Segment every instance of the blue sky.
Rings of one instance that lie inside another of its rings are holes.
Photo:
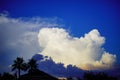
[[[10,18],[18,18],[22,17],[29,18],[33,17],[48,18],[55,18],[57,19],[56,22],[53,20],[55,23],[63,24],[62,28],[69,30],[71,36],[78,37],[84,36],[84,34],[94,29],[98,29],[100,34],[105,37],[106,40],[104,45],[104,49],[109,52],[113,54],[116,54],[117,58],[117,63],[120,63],[120,35],[119,37],[120,31],[120,1],[118,0],[0,0],[0,13],[8,13]],[[6,56],[8,52],[6,51],[5,50]],[[6,34],[2,34],[1,37],[5,35]],[[14,51],[10,51],[11,54]],[[5,54],[3,55],[0,56],[5,56]],[[5,46],[4,43],[3,46]],[[9,34],[9,31],[8,32]],[[2,49],[2,46],[1,47]]]
[[[120,9],[119,11],[120,4],[118,0],[100,0],[102,1],[96,0],[76,0],[72,1],[74,0],[67,1],[69,0],[63,1],[65,0],[50,0],[52,1],[46,0],[39,0],[31,1],[33,0],[28,1],[28,0],[23,1],[21,0],[17,1],[13,0],[8,1],[6,0],[1,0],[1,7],[0,12],[7,11],[8,11],[11,17],[31,17],[35,16],[46,17],[52,18],[50,17],[57,17],[63,20],[61,21],[67,26],[64,28],[68,29],[69,28],[71,32],[71,34],[76,36],[80,36],[89,31],[92,29],[97,28],[103,36],[105,36],[107,41],[106,44],[106,49],[108,49],[113,53],[119,53],[119,47],[120,44],[118,40],[119,40],[119,35],[120,18],[119,20]],[[112,40],[111,38],[112,36]]]

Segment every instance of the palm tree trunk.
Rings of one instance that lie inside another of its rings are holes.
[[[18,69],[18,80],[20,77],[20,69]]]

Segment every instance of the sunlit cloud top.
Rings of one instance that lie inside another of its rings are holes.
[[[65,29],[61,28],[41,28],[38,35],[40,47],[44,49],[43,50],[41,53],[42,55],[51,57],[56,63],[60,62],[65,64],[63,65],[66,66],[70,64],[74,65],[82,69],[87,70],[104,69],[106,69],[111,68],[116,60],[116,55],[110,54],[110,53],[105,51],[103,47],[103,46],[105,42],[105,37],[101,36],[98,30],[96,29],[94,29],[87,33],[82,37],[76,37],[70,36],[68,32]]]

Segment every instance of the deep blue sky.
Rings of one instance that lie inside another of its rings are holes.
[[[118,59],[118,63],[120,63],[120,35],[119,37],[120,31],[120,1],[118,0],[0,0],[0,13],[7,11],[10,15],[10,17],[18,18],[19,17],[32,17],[37,16],[45,18],[49,18],[56,17],[62,19],[62,23],[66,26],[63,28],[68,29],[70,29],[71,35],[79,37],[84,35],[84,33],[86,33],[95,28],[98,29],[101,34],[102,35],[106,38],[106,42],[104,46],[105,49],[111,53],[112,53],[116,54]]]

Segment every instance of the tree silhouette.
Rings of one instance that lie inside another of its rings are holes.
[[[23,70],[23,71],[27,70],[26,66],[27,66],[26,62],[25,64],[23,58],[18,57],[14,60],[14,64],[12,66],[12,71],[17,70],[18,72],[18,78],[20,78],[20,71]]]
[[[94,80],[95,76],[93,72],[85,72],[83,77],[84,79],[85,80]]]
[[[95,73],[91,72],[85,72],[84,75],[84,80],[117,80],[117,78],[115,77],[108,76],[106,73],[102,72]]]
[[[36,70],[37,70],[37,65],[39,64],[36,63],[36,59],[35,61],[33,58],[29,60],[28,64],[28,68],[30,72],[32,72]]]
[[[1,80],[2,76],[0,72],[0,80]]]
[[[72,80],[72,77],[68,77],[67,80]]]
[[[6,72],[4,72],[0,79],[1,80],[15,80],[15,77],[12,75]]]

